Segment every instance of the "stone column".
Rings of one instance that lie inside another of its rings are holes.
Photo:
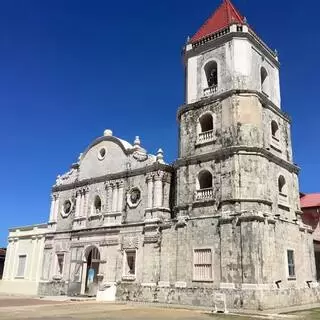
[[[118,189],[117,184],[114,184],[113,187],[113,191],[112,206],[112,212],[116,212],[117,208],[118,194]]]
[[[30,264],[29,276],[28,279],[33,280],[35,280],[33,276],[34,268],[36,263],[35,258],[36,248],[37,242],[37,238],[36,236],[32,236],[32,254],[29,261],[31,261]],[[38,252],[39,254],[39,251]]]
[[[79,207],[79,216],[82,217],[83,215],[84,209],[83,211],[84,201],[84,197],[83,190],[80,191],[79,200],[80,198]]]
[[[108,187],[108,207],[107,212],[110,212],[108,213],[112,212],[112,208],[113,194],[113,189],[112,185],[109,184]]]
[[[12,259],[10,265],[11,267],[12,265],[11,272],[11,279],[14,279],[17,271],[17,265],[18,257],[17,259],[18,251],[19,238],[14,238],[14,247]]]
[[[53,195],[51,195],[51,202],[50,213],[49,222],[50,222],[54,221],[54,217],[55,205],[55,196]]]
[[[35,278],[36,282],[37,281],[40,279],[42,271],[43,258],[44,246],[44,237],[45,236],[41,235],[37,237],[37,242],[36,247],[37,245],[37,251],[41,253],[38,255],[38,259],[36,263]]]
[[[147,176],[147,185],[148,195],[147,204],[147,208],[150,209],[153,207],[153,177],[151,174]]]
[[[105,183],[106,196],[105,211],[106,212],[110,212],[110,205],[109,207],[110,201],[110,185],[109,183]]]
[[[83,216],[86,217],[88,216],[88,206],[89,196],[87,188],[84,192],[84,211]]]
[[[57,221],[57,219],[59,211],[59,195],[56,195],[55,198],[54,213],[53,217],[53,221]]]
[[[162,207],[163,197],[163,186],[162,188],[163,181],[162,183],[163,173],[161,172],[159,173],[157,173],[154,178],[154,207],[157,208]]]
[[[122,212],[123,201],[123,197],[124,185],[123,181],[120,181],[118,185],[118,193],[117,208],[117,212]]]
[[[77,191],[76,196],[77,194],[76,199],[76,206],[75,213],[75,217],[79,217],[81,215],[80,212],[80,207],[81,195],[80,191]]]
[[[3,279],[5,280],[9,280],[10,278],[10,270],[12,269],[11,260],[12,253],[13,247],[13,243],[12,239],[9,239],[8,241],[8,245],[6,254],[5,267],[4,265]]]

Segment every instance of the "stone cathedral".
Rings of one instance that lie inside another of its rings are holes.
[[[179,156],[173,164],[166,164],[161,148],[156,155],[147,154],[138,136],[132,144],[117,137],[109,129],[89,145],[67,173],[59,176],[52,190],[52,202],[49,223],[42,225],[10,229],[8,256],[4,276],[6,281],[35,281],[37,293],[41,295],[88,295],[103,300],[141,301],[212,306],[216,295],[225,296],[227,307],[236,308],[263,309],[316,302],[320,300],[320,292],[315,281],[315,265],[311,230],[302,223],[299,199],[298,168],[293,162],[290,127],[290,118],[281,109],[278,54],[265,44],[229,0],[224,0],[213,14],[186,44],[183,51],[185,74],[185,102],[177,111],[179,124]],[[40,252],[37,264],[32,257]],[[28,244],[20,243],[29,236]]]

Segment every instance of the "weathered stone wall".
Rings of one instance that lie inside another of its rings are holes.
[[[39,285],[38,291],[38,295],[43,296],[55,296],[66,295],[68,291],[68,287],[65,281],[51,281],[49,282],[40,282]]]
[[[279,289],[272,289],[268,290],[259,288],[257,289],[226,289],[202,288],[198,286],[194,286],[186,288],[177,288],[173,286],[168,288],[158,287],[147,287],[135,284],[130,285],[121,285],[117,287],[117,299],[121,301],[128,301],[162,303],[200,306],[211,307],[214,309],[214,296],[216,293],[225,294],[227,309],[237,309],[264,310],[306,304],[316,303],[320,301],[320,288],[288,289],[283,290]]]
[[[207,43],[202,50],[198,47],[196,53],[186,52],[187,80],[187,95],[186,99],[187,103],[192,103],[205,97],[204,91],[208,86],[205,71],[205,67],[208,62],[213,61],[217,62],[218,72],[218,81],[217,92],[220,93],[234,89],[238,90],[245,89],[261,91],[261,67],[265,69],[268,75],[267,80],[267,85],[264,86],[264,92],[272,102],[281,108],[279,74],[279,64],[273,59],[267,59],[263,53],[247,39],[243,38],[234,38],[219,45],[212,43]]]

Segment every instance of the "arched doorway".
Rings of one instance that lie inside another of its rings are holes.
[[[81,293],[85,295],[94,296],[96,295],[98,287],[98,278],[97,276],[99,272],[100,258],[100,253],[98,248],[94,246],[90,246],[90,247],[86,249],[84,257],[83,270]]]

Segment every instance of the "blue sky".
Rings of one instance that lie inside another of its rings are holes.
[[[11,0],[0,2],[0,103],[1,107],[0,128],[2,150],[0,160],[2,185],[0,195],[1,203],[0,246],[5,244],[9,227],[43,222],[47,221],[49,213],[49,194],[57,174],[65,172],[91,141],[102,134],[104,129],[111,128],[117,136],[132,142],[135,135],[140,135],[143,146],[152,154],[162,146],[167,161],[172,162],[177,156],[177,133],[176,110],[183,102],[183,74],[181,49],[188,35],[192,36],[220,2],[216,0],[191,1],[187,0],[158,1],[142,0],[133,1],[75,0]],[[320,164],[319,131],[319,66],[318,61],[320,48],[318,14],[320,2],[313,0],[307,2],[270,0],[266,1],[234,0],[234,4],[240,9],[256,32],[272,47],[280,52],[281,70],[282,109],[290,114],[293,120],[292,132],[295,161],[302,169],[300,176],[301,191],[309,192],[320,191],[319,178]]]

